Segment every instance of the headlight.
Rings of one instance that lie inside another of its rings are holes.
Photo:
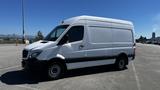
[[[43,51],[34,51],[30,56],[30,58],[35,58]]]

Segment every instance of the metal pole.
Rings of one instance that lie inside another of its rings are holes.
[[[23,34],[22,41],[23,45],[25,42],[25,33],[24,24],[25,26],[24,17],[24,0],[20,1],[22,2],[22,31],[23,29],[22,34]]]

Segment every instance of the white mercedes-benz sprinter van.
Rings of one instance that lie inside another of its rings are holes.
[[[128,21],[115,19],[98,17],[90,16],[79,16],[71,18],[65,20],[48,34],[45,38],[44,40],[41,40],[31,44],[25,47],[23,51],[23,55],[22,66],[23,68],[28,70],[35,69],[39,69],[39,70],[43,69],[47,70],[47,74],[49,78],[54,79],[58,79],[62,74],[65,70],[68,70],[80,68],[96,66],[113,64],[116,68],[121,70],[125,68],[125,67],[129,62],[135,58],[135,48],[134,31],[134,27],[132,23],[133,22]]]

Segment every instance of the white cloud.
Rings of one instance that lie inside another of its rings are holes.
[[[156,24],[158,23],[154,24],[152,28],[154,29],[151,31],[155,32],[160,30],[160,24]]]
[[[160,22],[160,13],[159,13],[152,19],[155,21],[159,23],[160,23],[159,20]]]
[[[159,13],[153,18],[153,22],[152,31],[158,33],[156,34],[160,33],[160,13]],[[160,36],[159,34],[158,36]]]

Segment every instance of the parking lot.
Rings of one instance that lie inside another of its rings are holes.
[[[21,54],[22,50],[24,47],[24,45],[17,45],[19,46],[11,45],[7,45],[4,44],[0,45],[0,90],[160,90],[160,46],[154,45],[141,44],[137,44],[136,52],[136,56],[135,60],[130,63],[126,69],[121,71],[117,71],[110,66],[105,66],[89,68],[75,70],[69,71],[66,74],[62,79],[56,80],[47,80],[41,73],[39,74],[33,75],[30,73],[24,72],[21,67]]]

